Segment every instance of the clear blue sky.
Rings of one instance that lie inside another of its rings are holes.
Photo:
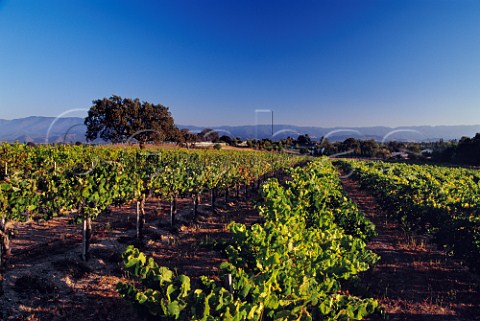
[[[0,118],[9,119],[34,115],[55,116],[69,109],[90,108],[92,100],[117,95],[168,105],[177,123],[204,126],[254,124],[255,109],[274,109],[276,123],[315,126],[336,126],[480,124],[480,0],[452,0],[311,1],[183,0],[160,1],[155,0],[0,0]],[[257,118],[263,122],[269,119],[265,113]],[[77,112],[66,116],[85,116]]]

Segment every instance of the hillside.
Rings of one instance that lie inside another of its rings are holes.
[[[316,139],[327,137],[333,141],[341,141],[350,137],[362,139],[392,140],[431,141],[442,139],[447,140],[458,139],[465,135],[471,137],[480,131],[480,125],[436,126],[423,126],[401,127],[394,128],[381,126],[369,127],[357,127],[353,128],[343,127],[326,128],[322,127],[311,127],[279,124],[273,126],[273,136],[271,125],[216,126],[212,128],[217,130],[220,136],[225,135],[242,139],[261,139],[266,138],[283,139],[289,136],[295,138],[301,134],[307,134]],[[85,142],[85,128],[82,118],[75,117],[63,118],[32,116],[26,118],[7,120],[0,119],[0,141],[11,142],[57,143],[62,142],[72,143],[77,141]],[[204,127],[189,125],[178,125],[179,128],[187,128],[193,132],[200,132]]]

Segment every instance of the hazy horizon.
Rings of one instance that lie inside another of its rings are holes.
[[[75,2],[67,1],[0,0],[1,73],[0,119],[17,119],[37,114],[48,117],[65,116],[84,117],[93,100],[118,95],[168,106],[176,123],[205,127],[254,125],[258,122],[269,124],[271,115],[266,111],[255,114],[255,110],[274,110],[274,123],[313,127],[376,127],[475,125],[480,123],[480,41],[480,1],[306,1],[247,1],[237,2],[210,0],[200,2],[182,1],[145,1],[111,0]]]
[[[473,126],[480,126],[480,122],[472,124],[458,124],[444,125],[446,124],[432,125],[427,124],[419,125],[406,125],[392,126],[380,125],[358,126],[344,126],[340,125],[336,126],[328,126],[306,125],[302,124],[280,123],[275,123],[274,121],[274,126],[288,126],[305,127],[309,127],[326,128],[324,129],[333,128],[369,128],[382,127],[395,129],[396,128],[404,128],[427,127],[450,127]],[[176,125],[184,127],[216,128],[224,126],[227,127],[235,127],[258,126],[271,126],[271,123],[257,123],[232,125],[226,124],[219,124],[208,126],[185,123],[180,123],[176,122]],[[35,115],[30,116],[15,118],[8,119],[4,118],[0,118],[0,120],[12,121],[13,120],[19,120],[27,118],[34,117],[55,118],[55,116]],[[66,116],[60,118],[82,118],[84,117],[72,116]]]

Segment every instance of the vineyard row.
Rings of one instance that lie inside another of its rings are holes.
[[[241,187],[247,188],[265,178],[268,173],[274,173],[284,168],[293,166],[304,159],[290,155],[258,152],[235,151],[140,150],[129,148],[79,146],[46,146],[30,147],[20,144],[13,145],[3,144],[0,148],[0,161],[6,165],[0,184],[0,239],[1,265],[9,254],[9,238],[8,221],[24,221],[30,219],[50,219],[57,216],[66,215],[83,224],[83,258],[87,260],[91,228],[91,221],[113,205],[121,205],[132,201],[137,202],[137,237],[143,237],[144,205],[148,197],[155,196],[169,201],[171,205],[171,221],[173,225],[177,196],[191,196],[194,211],[196,211],[200,194],[207,192],[211,194],[211,204],[214,211],[215,197],[219,189],[238,192]]]
[[[396,163],[358,161],[343,161],[343,165],[348,171],[352,171],[359,179],[362,186],[373,191],[386,211],[401,222],[404,229],[431,233],[438,244],[442,246],[449,252],[464,260],[472,270],[477,271],[480,264],[480,176],[478,170],[459,168],[448,168],[437,166],[421,165],[412,165]]]
[[[378,301],[369,298],[363,299],[348,293],[344,287],[344,283],[358,277],[359,273],[367,270],[378,260],[378,256],[366,248],[366,243],[375,233],[373,224],[360,213],[357,207],[344,193],[335,167],[325,158],[288,171],[291,178],[284,186],[275,179],[269,179],[262,186],[263,201],[258,208],[265,221],[248,227],[242,224],[230,223],[229,228],[233,236],[231,243],[224,249],[229,259],[220,266],[228,282],[221,283],[207,277],[192,280],[186,275],[176,275],[168,268],[161,266],[132,246],[128,247],[123,256],[125,266],[133,281],[119,283],[117,288],[121,295],[140,309],[165,320],[359,320],[379,310]]]

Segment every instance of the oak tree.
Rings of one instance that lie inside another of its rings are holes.
[[[114,143],[125,143],[138,141],[141,147],[147,142],[176,141],[181,133],[175,125],[174,120],[168,108],[160,104],[152,104],[148,102],[142,102],[138,99],[123,98],[119,96],[113,95],[112,97],[95,100],[86,117],[84,123],[87,127],[86,138],[89,142],[99,138]]]

